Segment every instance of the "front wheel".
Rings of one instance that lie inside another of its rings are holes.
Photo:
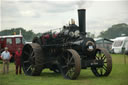
[[[96,60],[100,60],[103,61],[103,66],[101,67],[91,67],[91,69],[94,75],[98,77],[104,76],[108,76],[110,73],[112,69],[112,57],[111,56],[106,49],[102,48],[98,48],[96,52],[96,57],[95,55]]]

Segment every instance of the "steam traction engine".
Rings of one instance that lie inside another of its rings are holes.
[[[22,58],[23,59],[21,59],[24,72],[26,75],[30,75],[35,76],[40,75],[43,69],[48,68],[51,70],[52,70],[57,73],[61,72],[65,79],[75,79],[79,76],[80,72],[81,69],[85,69],[89,67],[90,67],[95,76],[101,77],[102,76],[108,76],[110,73],[112,69],[112,59],[109,53],[108,53],[106,49],[102,48],[96,48],[96,44],[94,40],[92,38],[88,38],[86,37],[85,26],[85,9],[79,9],[78,12],[79,22],[79,26],[75,25],[75,23],[72,19],[72,23],[68,26],[64,26],[60,32],[59,33],[55,33],[51,31],[49,32],[43,33],[42,36],[38,37],[35,37],[32,44],[26,44],[23,49]]]

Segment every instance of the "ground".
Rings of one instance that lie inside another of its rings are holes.
[[[124,64],[124,55],[113,54],[112,57],[113,65],[111,74],[107,77],[95,77],[91,71],[90,69],[81,70],[80,76],[79,76],[77,80],[68,80],[63,78],[61,74],[57,74],[53,72],[48,70],[48,69],[43,70],[42,74],[40,74],[42,75],[37,77],[29,76],[25,76],[24,74],[20,75],[16,75],[15,72],[15,66],[12,62],[10,65],[10,70],[9,74],[3,75],[2,72],[2,64],[0,64],[0,85],[128,85],[128,55],[126,58],[127,58],[127,62],[126,62],[127,64]]]

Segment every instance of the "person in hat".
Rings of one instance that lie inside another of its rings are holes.
[[[8,52],[8,47],[5,47],[5,51],[2,52],[1,57],[3,61],[3,74],[10,72],[9,71],[9,66],[10,60],[11,58],[9,50]]]
[[[19,74],[17,73],[21,74],[22,73],[21,70],[21,64],[20,60],[22,53],[21,48],[17,48],[19,49],[15,52],[15,60],[16,70],[16,74]]]

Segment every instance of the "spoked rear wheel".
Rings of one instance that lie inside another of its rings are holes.
[[[21,61],[24,73],[27,75],[31,75],[36,76],[40,75],[40,74],[42,70],[42,66],[40,65],[41,63],[39,62],[42,62],[42,50],[40,46],[41,45],[35,44],[37,43],[34,43],[30,44],[26,44],[23,49],[22,54]]]
[[[102,60],[103,62],[103,66],[101,67],[92,67],[91,69],[95,76],[101,77],[102,76],[108,76],[110,73],[112,69],[112,60],[111,56],[106,49],[102,48],[98,48],[96,54],[96,58],[95,56],[96,60]]]
[[[62,55],[60,61],[59,59],[60,65],[60,67],[62,75],[67,79],[72,79],[73,80],[77,78],[79,76],[81,67],[80,58],[79,54],[74,50],[73,49],[69,49],[65,51]]]

